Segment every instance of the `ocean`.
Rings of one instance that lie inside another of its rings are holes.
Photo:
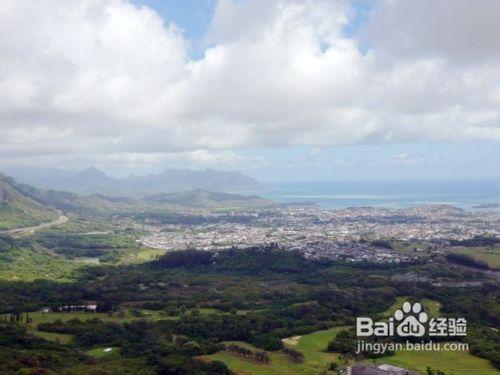
[[[263,184],[263,188],[255,193],[263,197],[284,203],[297,202],[314,203],[323,208],[330,209],[365,206],[375,207],[402,208],[430,204],[446,204],[467,209],[473,208],[478,205],[500,203],[500,179],[468,180],[451,179],[447,180],[441,180],[352,181],[306,182],[273,183]]]

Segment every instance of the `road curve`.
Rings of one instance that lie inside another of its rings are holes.
[[[31,234],[37,231],[38,230],[46,228],[57,225],[60,225],[65,223],[69,220],[67,216],[66,216],[61,212],[60,211],[60,216],[56,219],[52,221],[47,223],[43,223],[36,226],[20,228],[17,228],[8,230],[0,231],[0,234],[17,234],[22,233],[27,234]]]

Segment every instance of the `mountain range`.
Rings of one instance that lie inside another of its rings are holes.
[[[215,192],[197,188],[185,191],[170,193],[161,193],[140,197],[112,197],[97,193],[88,195],[81,195],[73,192],[49,190],[38,188],[18,182],[14,179],[0,173],[0,233],[7,230],[36,226],[40,224],[45,224],[58,218],[63,213],[122,213],[141,212],[145,210],[208,209],[232,209],[264,207],[275,206],[275,203],[255,195],[242,195],[231,193]]]
[[[251,177],[239,172],[233,171],[174,169],[168,169],[159,174],[152,174],[145,176],[131,176],[124,178],[118,178],[110,177],[95,167],[91,167],[80,171],[72,171],[50,168],[25,168],[8,169],[3,171],[20,182],[44,189],[61,190],[83,194],[102,194],[114,197],[120,196],[127,197],[141,197],[154,194],[169,193],[185,191],[196,189],[224,192],[249,191],[259,187],[259,183]]]

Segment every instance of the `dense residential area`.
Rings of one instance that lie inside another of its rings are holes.
[[[453,242],[468,241],[480,236],[499,237],[499,210],[487,210],[479,209],[467,211],[444,205],[431,205],[405,209],[352,208],[337,210],[326,210],[313,207],[293,207],[270,209],[261,212],[241,213],[209,214],[199,213],[200,224],[161,224],[161,218],[143,228],[149,233],[140,239],[144,245],[158,249],[171,250],[192,248],[210,250],[264,245],[275,243],[286,249],[297,251],[309,258],[325,258],[349,261],[388,262],[407,262],[417,259],[422,255],[439,254]],[[394,248],[392,242],[398,242]]]

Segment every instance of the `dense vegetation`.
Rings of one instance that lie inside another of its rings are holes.
[[[11,180],[0,173],[0,231],[33,226],[56,219],[58,215],[55,209],[45,206],[34,200],[24,195],[16,189]]]
[[[68,258],[83,257],[98,257],[102,262],[110,261],[114,261],[118,260],[121,252],[128,249],[137,249],[138,246],[133,235],[125,233],[118,234],[108,233],[94,233],[90,235],[86,234],[73,233],[69,233],[62,231],[49,231],[51,232],[42,233],[37,236],[38,241],[42,246]]]
[[[484,275],[452,266],[443,258],[436,258],[435,262],[410,265],[356,265],[308,260],[296,253],[283,251],[275,245],[263,248],[236,249],[220,252],[196,251],[172,252],[150,263],[121,266],[101,266],[81,269],[74,282],[60,283],[50,281],[24,282],[0,281],[0,313],[36,311],[45,306],[53,307],[97,301],[99,309],[118,319],[111,321],[78,319],[53,321],[37,324],[38,331],[50,334],[64,334],[73,336],[71,360],[61,365],[38,361],[32,366],[14,352],[9,358],[5,374],[21,368],[40,366],[62,373],[64,367],[70,366],[74,372],[98,368],[105,375],[109,362],[88,357],[84,352],[97,347],[119,347],[121,353],[113,359],[115,368],[139,366],[154,373],[225,373],[228,369],[221,363],[208,364],[196,358],[200,355],[206,355],[221,349],[225,341],[245,341],[257,348],[252,355],[266,361],[257,351],[283,350],[291,361],[301,361],[301,355],[283,347],[282,338],[305,334],[335,326],[353,324],[355,316],[377,316],[391,306],[398,296],[412,296],[416,299],[430,298],[443,304],[442,313],[454,316],[467,316],[472,334],[467,337],[474,354],[488,359],[498,368],[498,333],[486,327],[498,327],[500,314],[497,289],[488,283],[466,289],[467,293],[457,287],[435,287],[429,282],[402,282],[397,276],[411,272],[440,280],[484,280]],[[329,349],[346,353],[351,337],[346,332]],[[125,306],[132,306],[139,311],[137,321],[118,320]],[[34,356],[48,350],[55,359],[66,346],[33,347]],[[2,345],[9,347],[8,340],[20,336],[12,332],[12,327],[23,328],[13,323],[6,323],[10,328],[2,333]],[[45,235],[37,239],[56,248],[63,236]],[[151,309],[159,314],[156,320],[141,320],[140,309]],[[4,237],[1,244],[7,250],[25,241]],[[69,237],[67,243],[79,245],[78,238]],[[212,309],[210,313],[202,313],[203,309]]]
[[[450,262],[465,266],[467,266],[480,269],[487,269],[489,268],[487,263],[473,258],[474,257],[464,254],[457,254],[451,253],[446,255],[446,257]]]
[[[460,240],[451,240],[450,243],[453,246],[465,246],[469,247],[490,246],[495,246],[496,244],[500,244],[500,238],[489,236],[476,236],[470,239]]]

